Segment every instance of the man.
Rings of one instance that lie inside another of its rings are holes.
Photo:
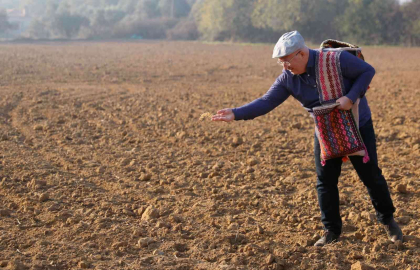
[[[349,156],[354,168],[367,189],[377,214],[377,218],[384,226],[390,239],[394,242],[398,240],[402,241],[404,235],[392,216],[395,211],[386,181],[378,165],[375,135],[371,118],[371,112],[366,99],[364,95],[375,73],[374,68],[354,55],[344,51],[339,58],[345,91],[345,95],[336,100],[339,104],[338,109],[345,110],[350,110],[355,102],[360,98],[359,109],[359,130],[371,161],[364,163],[362,156]],[[302,105],[310,111],[313,107],[320,106],[315,67],[316,51],[306,47],[303,38],[296,30],[285,34],[280,38],[273,51],[273,58],[278,58],[278,63],[283,66],[283,71],[265,95],[239,108],[219,110],[212,118],[213,121],[222,121],[229,122],[235,120],[248,120],[266,114],[285,101],[290,95],[300,101]],[[321,210],[321,218],[325,231],[324,235],[316,242],[314,246],[322,246],[337,241],[342,231],[342,223],[339,211],[339,194],[337,186],[339,177],[341,172],[342,158],[329,159],[322,166],[320,155],[320,146],[317,136],[315,136],[315,160],[317,179],[317,189],[319,205]]]

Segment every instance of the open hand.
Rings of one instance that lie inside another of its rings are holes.
[[[235,118],[235,116],[232,110],[233,109],[226,108],[228,109],[223,109],[218,111],[217,114],[212,116],[212,121],[221,121],[230,122],[234,120]]]
[[[352,108],[353,104],[352,102],[348,97],[344,96],[336,100],[336,102],[341,104],[338,106],[338,109],[343,110],[350,110]]]

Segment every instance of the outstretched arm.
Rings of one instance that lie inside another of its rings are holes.
[[[237,108],[231,109],[224,109],[217,112],[217,114],[212,117],[212,121],[222,121],[229,122],[235,120],[249,120],[265,114],[269,112],[282,103],[290,96],[290,94],[286,86],[286,74],[284,73],[278,77],[274,83],[263,97],[257,99],[243,106]]]

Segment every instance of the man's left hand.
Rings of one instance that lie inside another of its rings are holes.
[[[351,109],[353,104],[351,100],[348,97],[344,96],[336,100],[336,102],[341,104],[338,106],[338,109],[343,110],[349,110]]]

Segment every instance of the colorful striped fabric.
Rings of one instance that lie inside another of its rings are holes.
[[[322,49],[317,52],[316,63],[316,77],[319,91],[320,101],[323,106],[313,108],[313,112],[315,121],[315,128],[316,134],[320,143],[322,165],[325,165],[326,160],[339,157],[344,157],[343,160],[347,160],[347,156],[356,155],[360,155],[365,157],[363,161],[368,162],[369,158],[358,128],[358,100],[353,106],[352,110],[340,110],[336,107],[340,105],[335,101],[344,95],[344,86],[339,59],[342,49]]]

